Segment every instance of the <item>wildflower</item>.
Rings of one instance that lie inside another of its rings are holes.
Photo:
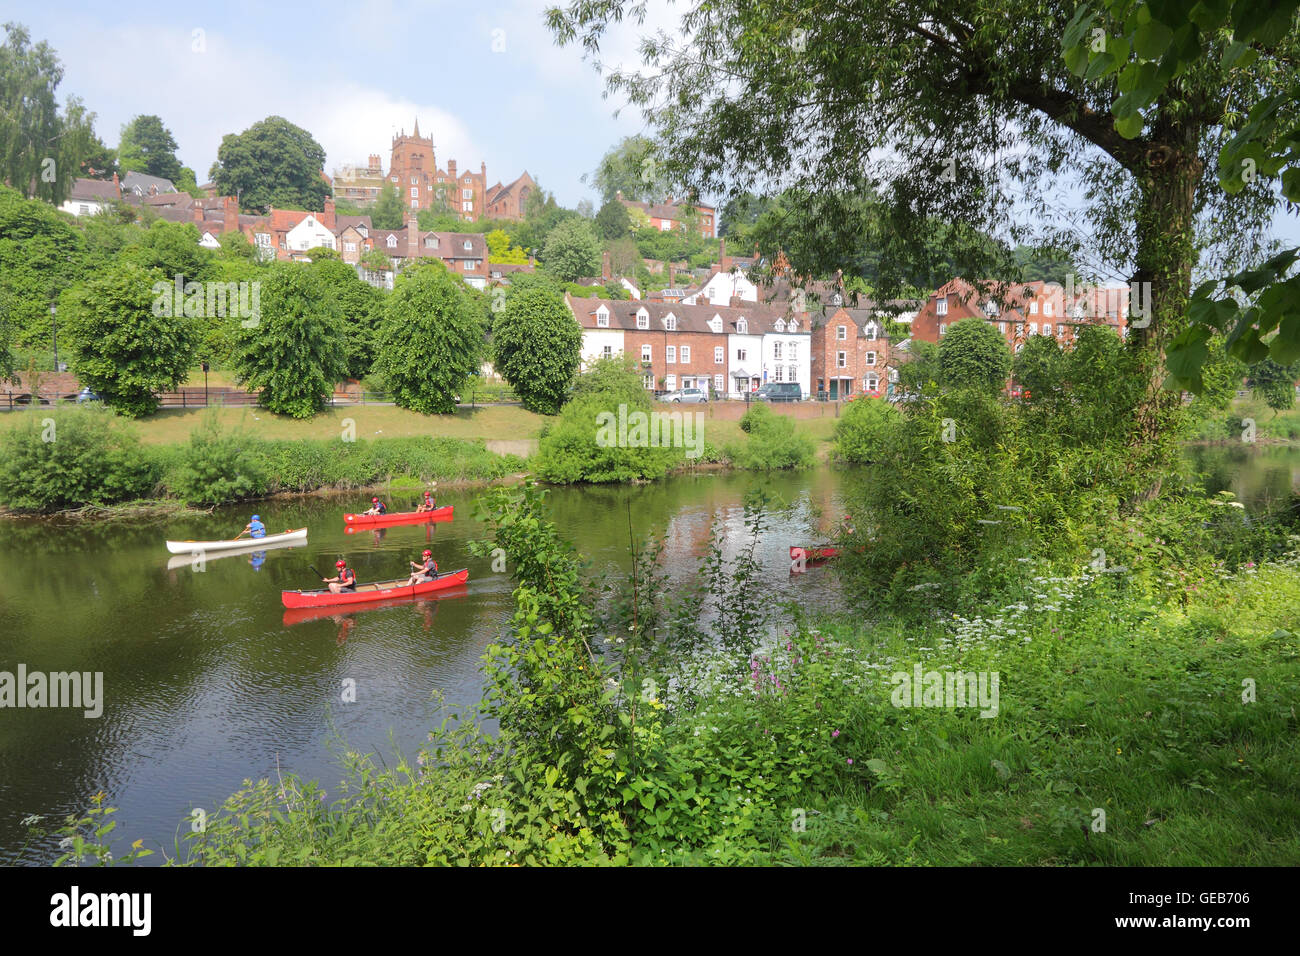
[[[852,765],[854,761],[853,760],[852,758],[848,758],[847,761],[848,765]]]
[[[832,738],[836,738],[840,735],[840,731],[838,729],[834,729],[832,733]]]

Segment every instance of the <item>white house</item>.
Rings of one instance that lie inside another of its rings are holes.
[[[716,270],[696,292],[681,301],[685,304],[707,304],[729,306],[734,295],[744,302],[758,302],[758,288],[740,270],[728,271]]]
[[[612,322],[608,305],[602,302],[595,312],[595,327],[584,328],[581,355],[582,364],[584,368],[600,358],[610,358],[624,353],[624,331],[616,322]]]
[[[286,233],[286,246],[289,251],[304,251],[317,247],[336,248],[336,243],[333,231],[325,226],[313,215],[309,215]]]
[[[799,383],[804,397],[810,395],[811,377],[811,333],[808,321],[800,316],[793,316],[789,318],[777,318],[762,335],[762,374],[764,383]]]
[[[75,216],[92,216],[98,213],[112,202],[121,199],[120,187],[115,173],[113,181],[107,181],[84,178],[76,179],[68,199],[60,205],[60,209]]]

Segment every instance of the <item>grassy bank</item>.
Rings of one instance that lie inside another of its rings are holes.
[[[1234,399],[1227,411],[1214,414],[1196,424],[1191,433],[1191,440],[1203,442],[1241,442],[1248,433],[1248,423],[1253,422],[1254,442],[1261,443],[1294,442],[1300,441],[1300,407],[1279,411],[1269,408],[1265,402],[1248,394],[1246,398]]]

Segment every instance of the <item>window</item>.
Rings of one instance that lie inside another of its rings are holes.
[[[435,237],[430,236],[425,238],[424,243],[425,247],[430,249],[437,248],[437,241]]]
[[[715,374],[714,379],[714,389],[721,393],[724,389],[724,376],[720,374]]]
[[[411,199],[410,202],[410,207],[413,209],[419,209],[419,199]]]
[[[1001,333],[1005,335],[1007,331],[1008,327],[1008,322],[1002,321],[998,323],[999,327]]]
[[[676,331],[677,327],[677,321],[675,316],[670,313],[664,320],[664,326],[667,331]]]
[[[775,331],[780,332],[785,332],[785,324],[782,319],[778,319],[774,324]]]
[[[1043,334],[1049,336],[1053,335],[1051,323],[1043,323]]]
[[[666,362],[674,364],[676,363],[676,347],[671,345],[666,347]]]
[[[878,377],[874,374],[869,374],[864,379],[863,383],[865,391],[875,391],[878,387]]]
[[[842,341],[847,340],[847,327],[844,325],[838,325],[836,332],[836,339]]]
[[[462,190],[462,199],[473,199],[473,190],[467,188]]]
[[[387,238],[386,243],[387,247],[391,248],[395,248],[397,244],[396,236],[390,234]]]
[[[89,215],[89,206],[86,204],[79,204],[79,215]]]
[[[788,329],[789,332],[794,333],[798,331],[798,321],[793,319],[789,322]]]
[[[784,370],[782,366],[778,365],[775,366],[774,379],[775,382],[784,382]]]
[[[942,336],[946,331],[946,323],[939,323],[939,335]]]
[[[355,252],[357,247],[355,242],[345,242],[344,247],[346,252]]]
[[[724,349],[721,345],[714,348],[714,360],[715,364],[724,364],[725,358],[724,353]]]
[[[680,347],[680,361],[683,363],[690,363],[690,346],[684,345]]]
[[[662,221],[660,224],[660,231],[670,231],[671,227],[671,223],[668,221]]]
[[[782,341],[775,341],[773,348],[773,353],[774,359],[778,360],[782,359],[783,345]]]
[[[948,309],[947,297],[942,297],[936,303],[936,314],[940,316],[946,316]]]
[[[419,194],[419,187],[412,187],[410,191],[411,198],[412,197],[418,198]]]
[[[1044,315],[1049,316],[1053,316],[1053,304],[1050,302],[1044,302]]]
[[[847,351],[838,351],[836,354],[836,368],[847,368]]]
[[[648,373],[643,376],[643,387],[648,390],[654,390],[654,381],[653,374]]]
[[[391,177],[391,181],[394,183],[399,183],[400,181],[399,177],[395,175]]]
[[[603,307],[596,312],[597,320],[597,327],[606,328],[609,326],[609,314],[607,309]]]
[[[1038,301],[1031,301],[1029,304],[1029,315],[1038,315]]]
[[[789,377],[789,381],[794,382],[798,382],[798,366],[792,365],[788,367]]]
[[[410,182],[413,186],[414,185],[418,183],[418,178],[415,176],[411,176],[410,178]]]
[[[464,201],[462,204],[462,212],[468,213],[473,211],[473,201]]]
[[[1031,322],[1028,326],[1028,334],[1032,336],[1037,335],[1038,331],[1037,323]]]
[[[637,329],[646,330],[649,328],[649,317],[647,312],[643,309],[638,311],[636,316],[637,324]]]
[[[1016,323],[1014,333],[1016,337],[1022,336],[1024,332],[1024,323]]]
[[[612,345],[604,345],[602,351],[602,357],[607,359],[613,357],[613,350]]]
[[[743,316],[737,320],[736,326],[737,326],[737,334],[747,334],[747,321]]]
[[[466,251],[470,251],[472,248],[472,240],[466,239],[463,243],[463,249]]]
[[[676,390],[676,376],[673,374],[668,374],[665,378],[665,387],[669,390]]]
[[[265,233],[258,233],[255,235],[256,245],[265,248],[269,248],[271,244],[270,240],[271,238],[269,234]]]
[[[864,329],[865,338],[869,340],[873,340],[878,338],[879,328],[875,322],[868,322]]]
[[[877,354],[875,351],[867,351],[865,358],[865,364],[868,366],[876,366]]]
[[[641,361],[647,363],[652,361],[652,346],[648,344],[643,344],[641,348]]]
[[[467,186],[468,185],[470,184],[472,180],[469,176],[464,177],[464,182]]]
[[[745,349],[741,348],[742,349],[737,349],[737,361],[741,362],[745,361],[747,353]]]
[[[710,320],[710,328],[716,333],[720,333],[722,330],[722,321],[720,316],[716,315]]]
[[[798,356],[797,353],[798,342],[789,342],[789,351],[788,358],[792,361],[797,361]]]

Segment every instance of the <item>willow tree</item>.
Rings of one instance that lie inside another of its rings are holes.
[[[790,186],[804,193],[824,236],[818,244],[794,243],[793,269],[812,276],[831,273],[865,227],[852,213],[852,197],[873,190],[886,208],[874,237],[881,254],[880,299],[896,294],[910,262],[925,253],[925,238],[935,221],[952,223],[950,253],[957,275],[972,281],[1017,275],[1009,248],[1020,241],[1069,251],[1096,278],[1150,284],[1149,323],[1132,329],[1130,344],[1151,384],[1133,412],[1132,444],[1156,454],[1179,409],[1177,393],[1162,389],[1164,351],[1183,327],[1194,271],[1243,265],[1259,254],[1277,197],[1264,189],[1231,194],[1218,187],[1214,162],[1232,124],[1262,96],[1287,89],[1294,60],[1277,59],[1278,72],[1209,55],[1188,59],[1145,111],[1117,126],[1114,105],[1124,93],[1119,75],[1100,67],[1075,74],[1062,41],[1075,18],[1076,3],[1041,0],[862,0],[849,4],[827,0],[707,0],[684,11],[679,32],[643,38],[643,66],[607,73],[608,88],[640,109],[653,127],[667,172],[714,199]],[[548,25],[561,43],[581,43],[594,57],[611,23],[644,17],[644,4],[622,0],[577,0],[548,12]],[[1127,31],[1102,11],[1095,26],[1117,46]],[[1228,48],[1231,30],[1222,28],[1203,38],[1210,53]],[[1096,43],[1096,34],[1084,33],[1080,44]],[[990,247],[987,234],[1005,240]]]

